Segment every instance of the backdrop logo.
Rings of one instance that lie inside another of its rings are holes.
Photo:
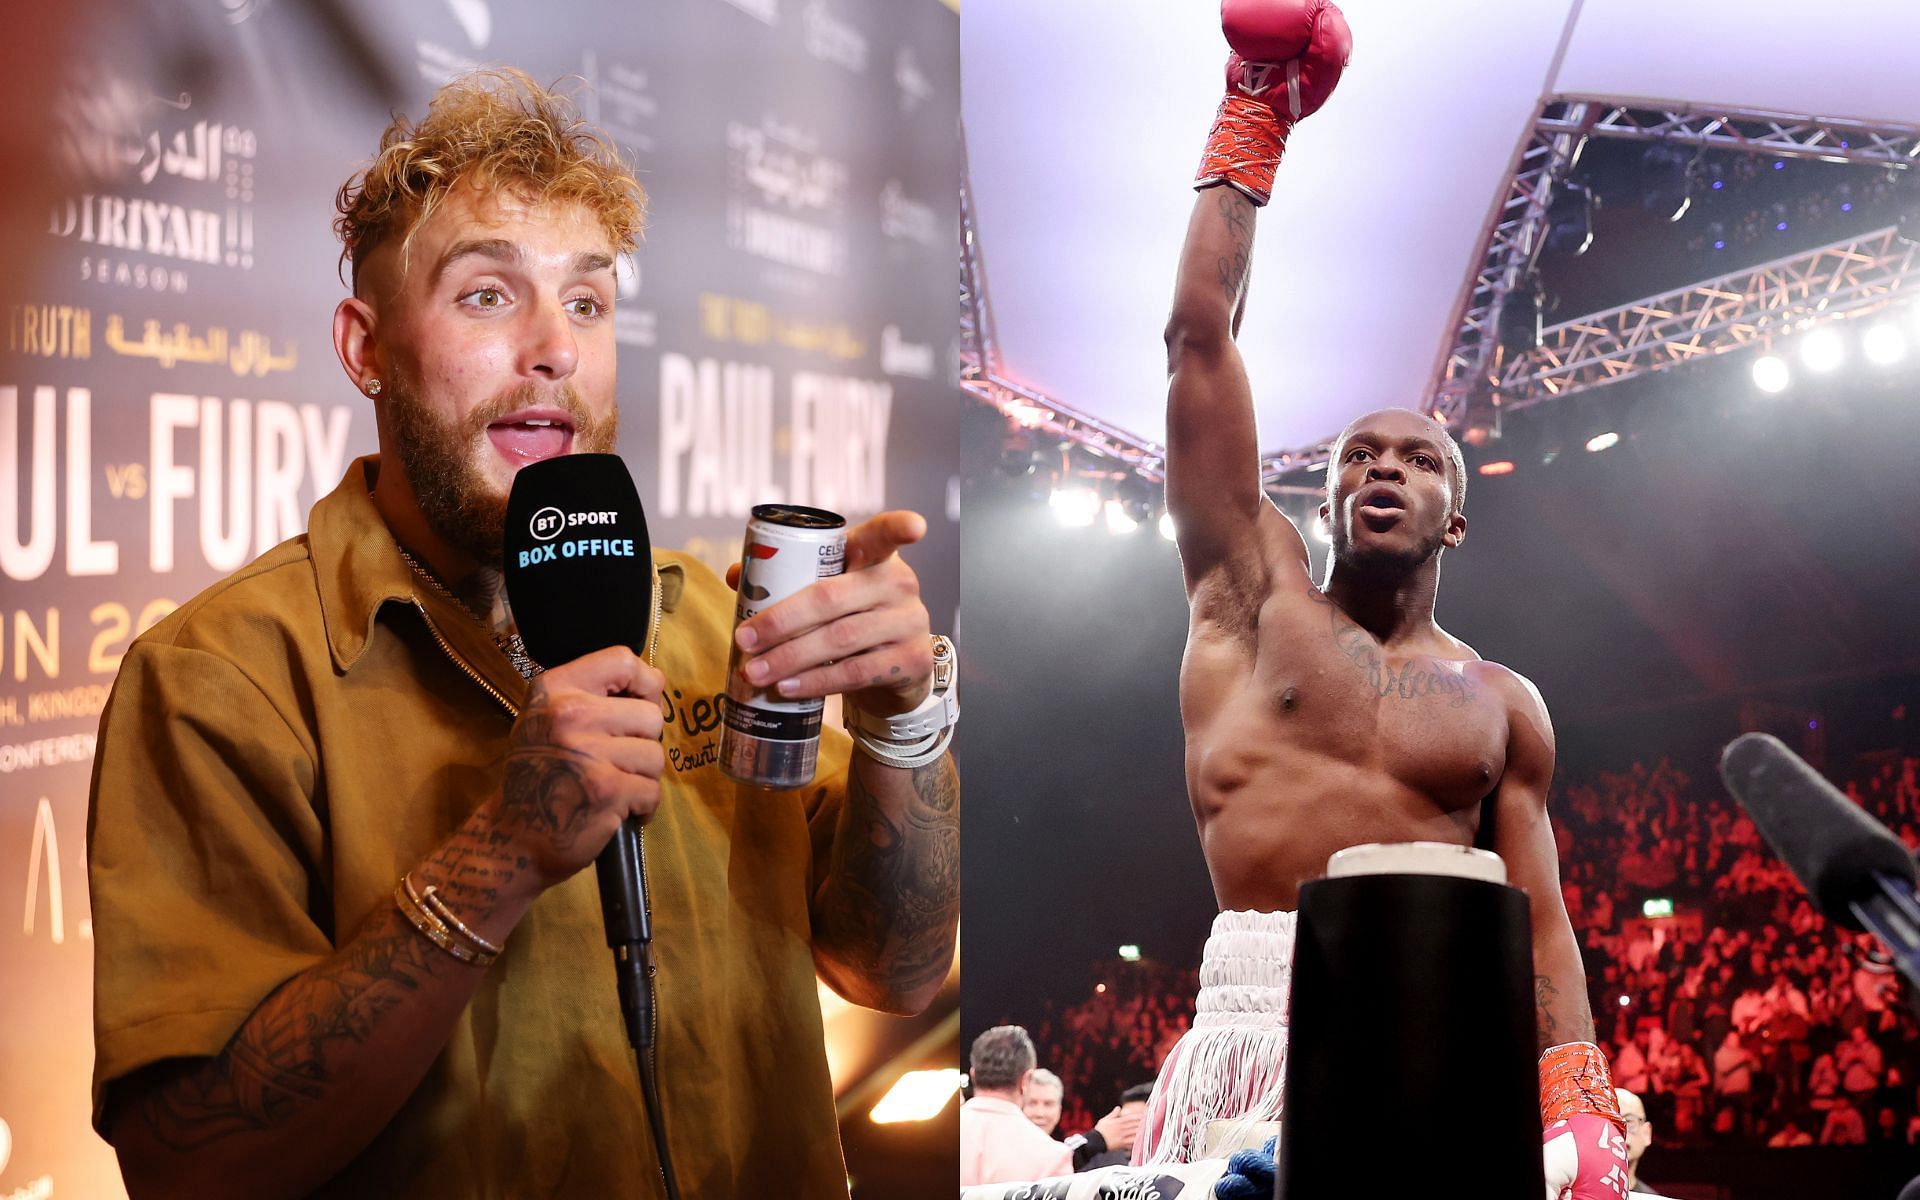
[[[105,77],[82,79],[69,86],[59,149],[64,166],[89,189],[56,201],[47,228],[51,236],[91,246],[181,262],[251,270],[254,262],[253,193],[258,141],[253,129],[205,119],[186,120],[181,114],[192,107],[192,95],[184,93],[178,103],[141,97],[119,80]],[[185,292],[188,278],[184,271],[120,257],[89,254],[80,261],[80,279],[133,289]]]
[[[864,35],[852,25],[835,16],[822,0],[814,0],[806,8],[803,16],[806,51],[815,58],[833,63],[855,73],[865,73],[868,57],[868,43]]]
[[[646,71],[633,63],[610,59],[603,63],[599,52],[589,51],[582,55],[580,75],[588,82],[579,99],[588,121],[628,148],[641,153],[651,153],[656,145],[651,123],[658,117],[659,108]]]
[[[530,534],[540,541],[550,540],[566,526],[565,515],[557,507],[547,506],[536,512],[532,517],[530,523]]]
[[[910,198],[898,180],[889,180],[880,194],[881,228],[886,237],[915,242],[936,249],[946,244],[944,225],[933,207]]]
[[[925,379],[932,378],[935,368],[935,352],[932,345],[909,342],[904,339],[898,326],[890,324],[883,328],[880,341],[881,369],[888,374]]]
[[[657,342],[657,314],[653,311],[637,307],[634,302],[642,291],[642,270],[635,254],[628,252],[615,258],[616,294],[618,302],[613,309],[615,339],[618,344],[651,347]]]
[[[894,80],[899,90],[901,111],[910,113],[933,96],[933,88],[931,83],[920,69],[910,47],[903,47],[897,53],[895,59]]]
[[[728,139],[735,195],[729,206],[729,243],[735,248],[776,263],[834,276],[845,274],[849,250],[845,234],[805,217],[837,216],[843,211],[849,174],[846,164],[820,152],[818,139],[797,126],[770,119],[756,125],[729,123]]]
[[[758,125],[728,124],[728,142],[737,176],[760,202],[793,210],[821,212],[838,210],[842,203],[850,171],[843,162],[820,153],[818,139],[800,127],[770,119]]]

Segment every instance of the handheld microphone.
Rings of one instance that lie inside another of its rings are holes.
[[[1914,990],[1920,988],[1920,898],[1915,897],[1918,872],[1914,858],[1891,831],[1835,788],[1781,742],[1770,735],[1749,732],[1726,746],[1721,758],[1722,779],[1769,843],[1828,918],[1848,928],[1872,932],[1887,948]],[[1920,990],[1909,994],[1920,1006]]]
[[[504,525],[504,575],[510,606],[530,657],[549,669],[605,647],[621,645],[643,655],[653,606],[652,558],[645,517],[625,461],[613,454],[573,454],[530,463],[515,474]],[[628,817],[595,862],[608,944],[614,953],[620,1000],[630,1042],[638,1050],[651,1045],[653,1032],[649,983],[652,935],[639,820]]]

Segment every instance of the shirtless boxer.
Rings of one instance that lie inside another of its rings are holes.
[[[1226,0],[1221,12],[1231,46],[1227,94],[1207,147],[1170,315],[1167,494],[1184,570],[1191,617],[1180,682],[1188,790],[1220,912],[1207,947],[1196,1024],[1165,1062],[1136,1152],[1136,1162],[1191,1160],[1213,1120],[1278,1120],[1283,1100],[1286,992],[1297,894],[1337,850],[1363,843],[1424,841],[1491,845],[1530,901],[1550,1197],[1624,1195],[1625,1159],[1617,1106],[1594,1034],[1581,961],[1558,886],[1556,851],[1545,805],[1555,749],[1547,712],[1534,686],[1437,627],[1432,614],[1442,554],[1465,540],[1465,462],[1444,428],[1411,410],[1387,409],[1357,418],[1334,442],[1322,514],[1334,546],[1324,585],[1315,586],[1302,534],[1264,495],[1249,381],[1234,342],[1244,312],[1253,229],[1292,124],[1324,104],[1346,63],[1351,43],[1343,17],[1326,0]]]

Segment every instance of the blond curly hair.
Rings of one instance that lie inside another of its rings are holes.
[[[578,204],[596,216],[616,252],[632,249],[643,228],[646,194],[631,170],[605,136],[584,122],[570,96],[539,84],[520,70],[506,68],[467,74],[443,86],[430,100],[426,117],[417,123],[398,113],[383,133],[372,164],[339,188],[333,229],[342,242],[341,268],[351,263],[356,292],[361,267],[375,249],[399,237],[403,273],[412,236],[457,184],[468,183],[484,192],[519,190],[536,202]]]

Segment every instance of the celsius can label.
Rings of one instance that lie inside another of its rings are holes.
[[[739,673],[741,653],[736,645],[730,651],[720,763],[727,775],[742,782],[773,788],[795,788],[811,783],[815,772],[824,703],[822,698],[786,699],[771,689],[752,689]],[[825,510],[793,505],[763,505],[753,508],[742,552],[735,625],[781,602],[817,580],[842,574],[845,569],[845,518]]]

